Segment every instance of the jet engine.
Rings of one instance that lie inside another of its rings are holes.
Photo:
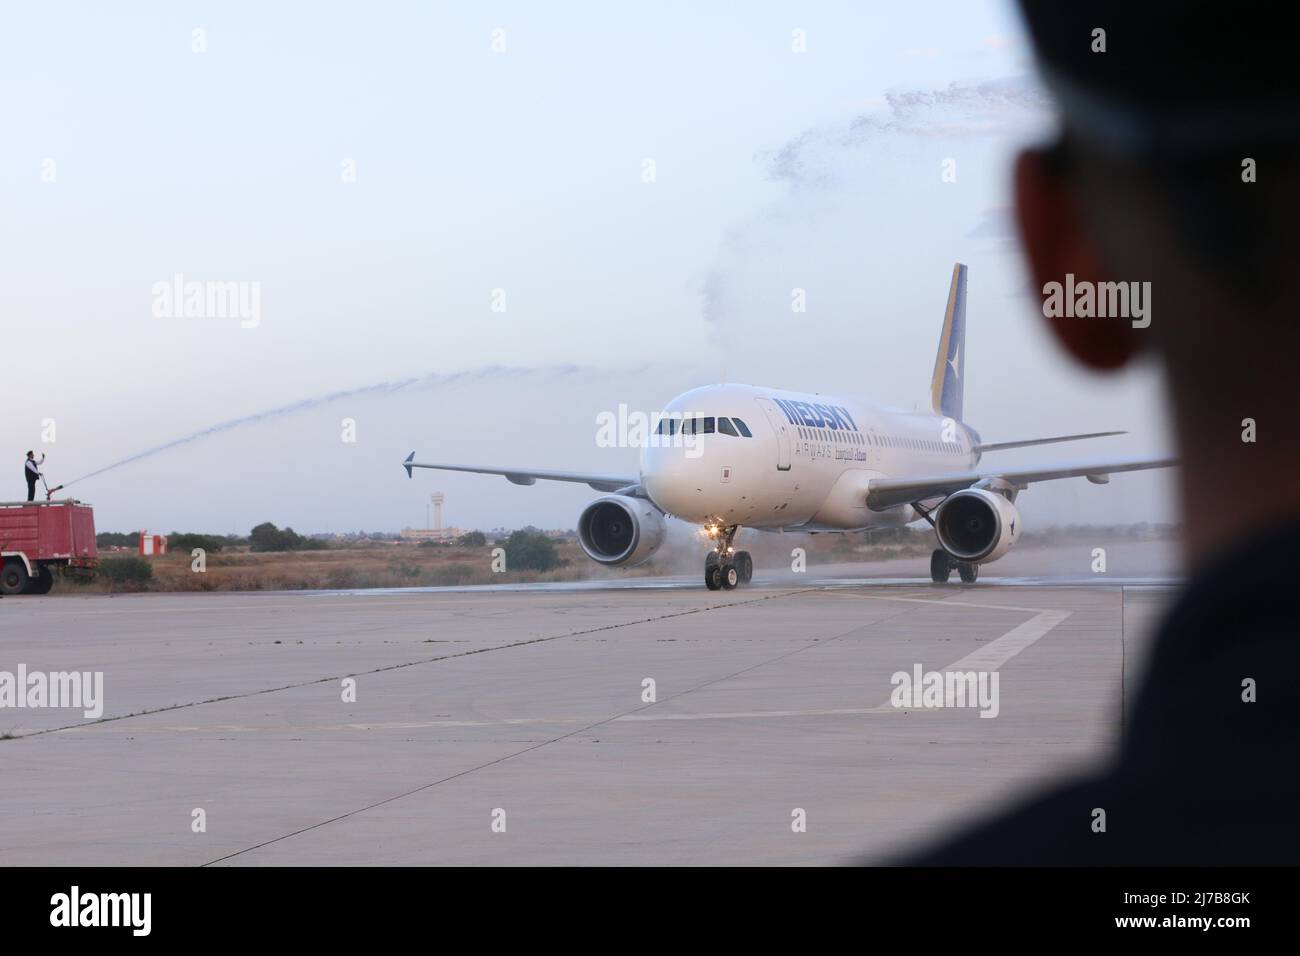
[[[969,488],[954,493],[941,503],[934,515],[934,525],[940,545],[955,559],[973,564],[988,563],[1005,555],[1019,538],[1021,529],[1019,515],[1014,505],[1002,494],[979,488]]]
[[[580,544],[590,559],[608,566],[635,566],[645,562],[659,549],[665,537],[664,515],[649,500],[620,495],[608,495],[594,501],[581,514],[577,527]]]

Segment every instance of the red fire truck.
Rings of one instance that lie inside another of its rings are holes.
[[[91,574],[97,562],[96,536],[92,507],[72,499],[50,501],[0,503],[0,595],[46,594],[53,585],[53,568],[61,566],[79,573]]]

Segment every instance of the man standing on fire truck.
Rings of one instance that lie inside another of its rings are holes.
[[[34,452],[29,450],[26,454],[26,459],[24,469],[25,478],[27,483],[27,502],[34,501],[36,483],[41,476],[39,469],[45,458],[43,453],[39,461],[35,460]]]

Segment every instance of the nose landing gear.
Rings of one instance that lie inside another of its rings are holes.
[[[709,552],[705,561],[705,585],[710,590],[730,590],[752,580],[753,565],[751,555],[746,551],[735,551],[732,547],[732,543],[739,528],[738,524],[726,527],[716,526],[706,527],[705,532],[715,543],[715,549]]]

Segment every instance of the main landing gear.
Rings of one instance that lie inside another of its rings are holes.
[[[965,584],[973,584],[977,581],[979,569],[977,564],[957,561],[946,552],[941,549],[935,549],[931,557],[931,578],[933,583],[947,583],[953,569],[959,572],[960,580]]]
[[[735,551],[731,546],[739,527],[734,525],[726,527],[712,526],[706,527],[705,532],[715,543],[715,548],[706,555],[705,566],[705,583],[708,590],[732,589],[751,580],[753,569],[752,559],[748,551]]]

